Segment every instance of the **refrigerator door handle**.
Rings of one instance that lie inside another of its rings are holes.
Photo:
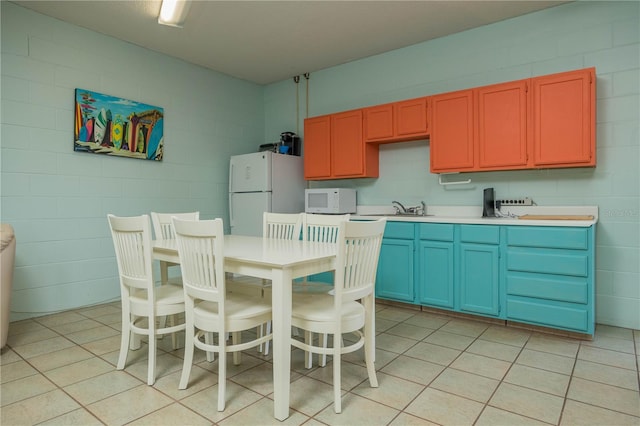
[[[232,160],[230,163],[229,183],[229,190],[230,194],[233,188],[233,180],[234,172],[233,174],[234,168],[234,164]]]

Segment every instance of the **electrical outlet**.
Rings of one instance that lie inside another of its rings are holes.
[[[531,206],[533,205],[533,201],[530,197],[526,197],[524,198],[516,198],[500,199],[496,200],[496,206]]]

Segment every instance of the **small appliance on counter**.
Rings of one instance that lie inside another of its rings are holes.
[[[483,205],[483,210],[482,217],[495,217],[495,201],[494,188],[484,188]]]
[[[356,213],[356,190],[344,188],[316,188],[314,189],[305,189],[305,213],[338,214]]]

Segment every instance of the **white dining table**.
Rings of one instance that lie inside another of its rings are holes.
[[[285,420],[289,415],[291,350],[290,343],[291,335],[292,283],[294,279],[317,273],[334,270],[337,251],[337,245],[332,243],[267,238],[232,235],[226,235],[224,239],[224,267],[226,272],[272,280],[273,383],[274,389],[274,417],[279,420]],[[156,260],[180,263],[175,240],[156,240],[153,246],[153,255]]]

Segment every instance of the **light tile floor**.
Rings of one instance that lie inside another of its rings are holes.
[[[468,320],[378,304],[376,365],[380,387],[370,389],[360,351],[343,359],[343,413],[333,413],[331,366],[304,370],[302,351],[292,351],[291,417],[283,424],[330,425],[514,425],[518,424],[601,425],[640,425],[640,398],[639,393],[640,331],[599,325],[593,341],[581,341]],[[271,359],[251,350],[244,353],[241,366],[228,365],[227,404],[225,412],[216,412],[217,382],[217,361],[207,362],[203,353],[197,354],[188,390],[177,390],[184,349],[172,351],[169,338],[161,340],[157,361],[157,380],[154,386],[146,386],[146,344],[139,351],[130,351],[125,371],[114,370],[119,348],[120,306],[118,302],[12,323],[8,343],[1,353],[1,425],[123,425],[254,425],[281,424],[273,418]]]

